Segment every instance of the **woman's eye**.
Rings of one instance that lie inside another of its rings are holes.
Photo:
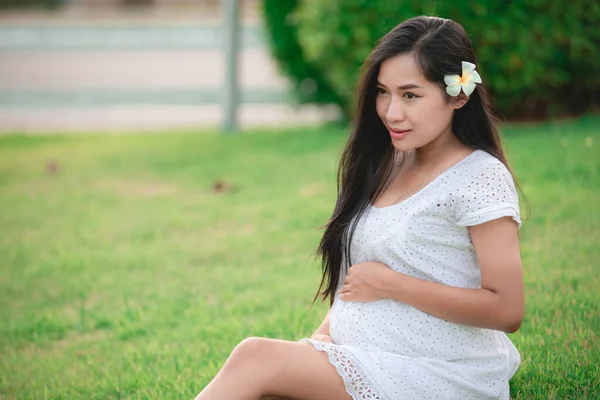
[[[409,92],[410,93],[406,93],[405,92],[404,97],[408,99],[413,99],[419,97],[415,95],[414,94]]]
[[[377,90],[378,94],[387,94],[387,92],[384,88],[380,87],[378,87]]]

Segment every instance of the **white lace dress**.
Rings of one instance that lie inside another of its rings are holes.
[[[455,399],[509,399],[509,380],[520,365],[520,355],[504,332],[466,326],[442,320],[403,303],[388,299],[371,302],[345,302],[336,297],[330,312],[330,333],[333,344],[303,338],[317,349],[328,353],[330,361],[344,380],[346,389],[354,400]],[[480,270],[467,227],[509,215],[521,225],[517,192],[509,171],[499,160],[483,151],[477,150],[447,170],[417,193],[398,204],[380,208],[371,207],[360,220],[351,244],[351,264],[367,261],[381,262],[399,272],[423,279],[463,288],[480,288]]]

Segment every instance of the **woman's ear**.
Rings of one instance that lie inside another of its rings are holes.
[[[452,108],[455,110],[462,108],[468,101],[469,100],[469,96],[467,96],[461,91],[458,96],[454,97],[452,103]]]

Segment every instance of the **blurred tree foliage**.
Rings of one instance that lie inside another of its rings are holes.
[[[65,3],[65,0],[0,0],[0,9],[25,9],[44,8],[48,9],[55,8]]]
[[[299,0],[264,0],[262,10],[268,39],[274,56],[281,71],[290,77],[294,87],[294,93],[297,100],[302,103],[341,104],[341,100],[337,94],[326,81],[320,70],[307,60],[298,41],[298,30],[295,15]]]
[[[378,1],[364,0],[300,0],[264,0],[266,25],[278,24],[278,30],[269,29],[273,44],[277,43],[288,51],[273,46],[273,53],[280,63],[289,65],[283,69],[296,81],[306,75],[297,72],[310,67],[312,76],[318,76],[324,87],[330,86],[337,96],[337,103],[348,110],[363,61],[379,39],[400,22],[417,15],[434,15],[455,20],[463,26],[471,38],[478,60],[478,69],[485,83],[489,86],[498,110],[507,118],[546,118],[552,116],[579,114],[600,103],[600,28],[600,2],[584,0],[484,0],[463,2],[431,0]],[[289,5],[287,14],[272,12],[275,3]],[[318,90],[314,95],[318,102],[326,102],[320,95],[329,94]]]

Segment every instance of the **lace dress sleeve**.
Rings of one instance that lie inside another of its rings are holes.
[[[469,178],[460,185],[456,193],[457,197],[454,211],[456,224],[460,226],[473,226],[506,216],[511,217],[521,228],[521,221],[518,195],[512,175],[505,165],[497,159],[487,160],[485,164],[478,167],[469,174]]]

